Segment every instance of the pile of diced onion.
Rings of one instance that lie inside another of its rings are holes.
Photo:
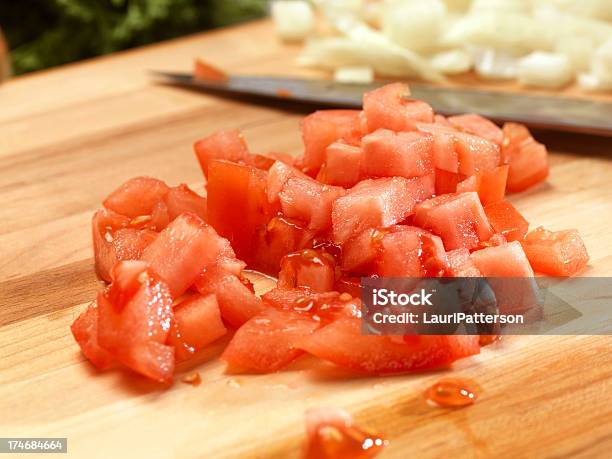
[[[434,82],[443,81],[446,76],[474,71],[480,78],[498,80],[518,80],[522,85],[547,88],[561,88],[575,81],[586,91],[612,91],[612,0],[313,0],[274,0],[270,9],[279,35],[285,41],[306,41],[299,59],[301,65],[331,70],[339,82],[369,82],[376,76],[394,78],[417,78]]]

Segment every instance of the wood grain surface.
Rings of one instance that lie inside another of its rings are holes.
[[[455,366],[451,374],[475,379],[484,390],[476,405],[456,412],[432,407],[423,400],[422,391],[448,371],[384,378],[351,377],[329,366],[305,357],[287,370],[271,375],[227,374],[217,357],[225,343],[216,344],[188,366],[181,366],[174,385],[165,389],[126,372],[116,371],[99,374],[84,360],[69,332],[69,325],[100,287],[93,270],[89,219],[105,195],[126,179],[136,175],[153,175],[173,184],[185,182],[202,188],[202,177],[190,147],[195,139],[222,128],[242,128],[253,151],[301,151],[298,122],[305,110],[290,104],[260,106],[231,99],[221,99],[150,82],[148,69],[187,71],[196,55],[237,73],[310,74],[292,64],[297,48],[278,44],[268,23],[264,21],[182,39],[18,78],[0,85],[0,391],[0,437],[68,437],[69,458],[298,458],[304,436],[303,413],[310,406],[337,406],[347,408],[361,424],[385,433],[391,442],[380,458],[435,457],[608,457],[612,448],[612,340],[606,336],[510,337]],[[530,221],[552,229],[579,228],[592,257],[588,275],[612,275],[612,141],[572,135],[538,133],[554,152],[549,183],[511,198]],[[202,385],[195,387],[179,382],[182,376],[195,370],[201,373]],[[271,285],[271,281],[254,276],[259,292]]]

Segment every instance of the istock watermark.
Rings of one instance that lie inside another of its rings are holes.
[[[612,334],[612,278],[479,278],[362,278],[361,298],[363,303],[362,318],[362,333],[367,334],[390,335],[443,334],[568,334]]]

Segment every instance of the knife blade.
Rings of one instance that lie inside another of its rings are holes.
[[[524,94],[512,92],[443,87],[424,84],[410,84],[412,98],[424,100],[431,105],[436,112],[446,115],[454,115],[464,113],[476,113],[498,122],[520,122],[532,127],[546,129],[608,136],[612,136],[612,103],[603,101],[575,98],[560,96],[556,97]],[[363,94],[390,82],[378,81],[366,84],[352,84],[340,83],[329,80],[268,76],[229,75],[224,79],[209,80],[195,77],[191,74],[155,71],[154,75],[169,83],[208,91],[295,101],[327,107],[361,108]]]

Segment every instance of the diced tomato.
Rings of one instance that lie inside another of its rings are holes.
[[[501,165],[492,170],[481,171],[467,178],[458,184],[455,191],[460,192],[476,191],[478,194],[483,206],[503,200],[506,188],[508,169],[508,165]]]
[[[166,282],[175,298],[183,294],[206,268],[221,263],[232,266],[232,271],[240,270],[242,263],[235,259],[234,253],[228,241],[217,234],[214,229],[194,214],[185,213],[181,215],[159,234],[155,241],[148,246],[143,253],[142,259],[149,263],[152,269]]]
[[[572,276],[583,270],[587,265],[589,258],[586,248],[579,234],[576,230],[568,230],[553,232],[547,230],[541,227],[539,227],[529,233],[522,242],[524,250],[529,261],[534,270],[546,274],[554,276]]]
[[[98,311],[96,303],[93,302],[88,305],[86,310],[81,313],[75,320],[71,326],[71,330],[74,337],[86,358],[90,360],[93,365],[102,370],[110,367],[114,360],[113,356],[106,350],[99,345],[98,340]]]
[[[325,161],[317,176],[317,180],[327,184],[345,187],[352,187],[361,179],[361,175],[363,152],[361,148],[347,144],[343,142],[334,142],[326,148]]]
[[[464,247],[447,252],[448,272],[449,276],[456,277],[479,277],[483,275],[478,269],[470,256],[470,251]]]
[[[384,177],[401,176],[407,179],[433,173],[433,160],[432,156],[433,136],[419,132],[403,132],[397,133],[384,129],[380,129],[362,138],[363,150],[363,171],[366,176],[373,177]]]
[[[167,206],[169,221],[173,221],[175,219],[181,214],[186,212],[191,213],[196,215],[206,222],[207,218],[207,203],[206,198],[199,195],[193,191],[185,184],[181,184],[181,185],[171,188],[165,198],[165,202]]]
[[[442,195],[423,202],[417,206],[414,221],[416,225],[429,230],[442,238],[446,249],[452,250],[464,247],[469,249],[476,248],[480,242],[488,240],[493,234],[477,194],[473,192]]]
[[[360,121],[359,120],[360,111],[356,110],[322,110],[313,113],[305,118],[302,123],[302,134],[305,148],[304,155],[300,162],[305,171],[314,176],[322,165],[325,159],[325,152],[327,147],[337,141],[342,140],[349,144],[354,145],[358,144],[361,137]]]
[[[173,346],[175,350],[175,356],[177,360],[184,360],[190,358],[195,353],[227,333],[227,330],[223,323],[215,295],[192,295],[174,307],[174,315],[172,325],[167,340],[167,344]]]
[[[453,126],[448,120],[448,118],[444,116],[439,114],[435,114],[434,117],[434,124],[436,124],[452,128]]]
[[[219,267],[211,266],[198,277],[195,282],[196,289],[202,294],[215,294],[223,319],[234,327],[239,327],[248,320],[256,315],[261,311],[263,307],[261,299],[254,294],[242,281],[239,277],[226,271]]]
[[[304,224],[296,220],[280,216],[271,219],[264,229],[259,233],[256,245],[254,261],[251,265],[252,268],[259,270],[265,273],[277,276],[280,269],[280,264],[281,260],[286,254],[306,248],[314,236],[315,232],[306,228]]]
[[[410,91],[407,85],[403,83],[392,83],[364,94],[363,101],[363,110],[366,121],[367,134],[378,129],[389,129],[393,131],[409,131],[416,130],[416,122],[433,123],[434,119],[433,109],[426,103],[422,101],[409,98]]]
[[[374,262],[379,252],[380,247],[380,243],[385,233],[385,229],[369,228],[345,242],[342,247],[342,254],[341,265],[343,270],[355,273],[366,274],[375,270]]]
[[[269,169],[266,182],[267,196],[270,203],[278,202],[280,193],[287,182],[291,178],[300,178],[305,179],[309,178],[308,176],[299,170],[280,161],[276,161],[270,169]]]
[[[94,255],[96,272],[100,278],[108,282],[111,280],[110,271],[117,262],[123,260],[135,260],[140,259],[144,250],[156,237],[157,233],[148,229],[141,229],[132,227],[132,219],[105,209],[100,209],[93,215],[92,224]]]
[[[255,251],[258,234],[278,211],[269,203],[266,190],[267,172],[249,166],[218,160],[210,163],[207,188],[208,212],[208,221],[222,237],[229,239],[236,255],[250,265],[255,263]]]
[[[167,195],[169,188],[163,181],[149,177],[137,177],[129,180],[123,184],[106,198],[103,202],[104,207],[124,216],[134,218],[151,214],[155,205]]]
[[[257,372],[271,372],[278,371],[300,356],[304,352],[296,347],[296,342],[311,334],[320,324],[308,315],[286,310],[280,310],[269,308],[252,318],[241,327],[237,331],[221,356],[230,366]]]
[[[433,175],[423,180],[421,178],[409,179],[401,177],[386,178],[365,180],[360,182],[345,195],[334,202],[332,213],[333,237],[335,242],[343,243],[369,228],[384,227],[390,226],[400,222],[412,214],[416,203],[434,194]]]
[[[357,459],[367,459],[372,458],[379,454],[387,444],[384,440],[370,430],[363,430],[353,424],[352,417],[343,410],[332,408],[318,408],[306,410],[306,425],[308,439],[303,459],[342,459],[346,458]]]
[[[211,161],[216,160],[226,160],[231,162],[246,161],[249,154],[247,145],[240,131],[238,130],[228,130],[226,131],[220,131],[206,137],[198,141],[194,145],[194,150],[201,168],[205,176],[208,177],[208,171]]]
[[[529,223],[510,202],[503,200],[485,206],[484,210],[489,222],[495,232],[504,235],[508,241],[521,241],[524,237],[528,230]]]
[[[446,367],[456,360],[479,353],[479,336],[442,336],[426,335],[411,337],[403,343],[395,342],[392,337],[367,335],[361,334],[361,320],[347,318],[334,321],[300,340],[298,347],[315,356],[327,360],[347,369],[373,374],[395,374],[404,372]]]
[[[168,286],[142,261],[122,261],[115,266],[112,273],[113,281],[109,287],[98,294],[98,343],[118,360],[135,371],[157,381],[169,381],[172,377],[174,366],[174,347],[165,345],[173,318],[172,299]]]
[[[463,114],[465,115],[452,116],[448,118],[448,122],[457,129],[463,131],[479,136],[499,146],[502,144],[504,135],[501,129],[491,121],[477,114]]]
[[[329,185],[322,184],[313,179],[307,178],[290,178],[283,187],[279,195],[282,212],[287,217],[297,219],[305,223],[309,229],[311,229],[318,233],[328,231],[331,227],[332,204],[347,192],[343,188]]]
[[[502,146],[502,156],[509,164],[508,180],[507,187],[509,191],[514,192],[522,191],[546,179],[549,171],[548,164],[548,154],[545,146],[535,141],[525,126],[514,123],[506,123],[503,128],[504,138]]]
[[[290,253],[281,259],[281,267],[278,279],[278,288],[291,288],[301,286],[308,287],[315,292],[325,292],[333,289],[335,281],[335,261],[332,255],[323,250],[309,249],[306,249]]]
[[[361,294],[361,278],[348,275],[342,275],[336,282],[334,286],[334,290],[340,293],[346,293],[356,298],[360,298]]]
[[[435,191],[437,195],[451,193],[455,193],[457,190],[457,185],[466,178],[461,174],[453,172],[449,172],[445,170],[441,169],[435,169]]]
[[[406,229],[385,233],[380,242],[380,252],[377,259],[377,274],[386,277],[430,277],[443,276],[446,271],[447,262],[444,247],[440,238],[418,228],[406,227]]]
[[[170,222],[170,218],[168,208],[168,206],[164,200],[158,202],[154,207],[149,221],[146,225],[149,228],[155,231],[162,231]]]

